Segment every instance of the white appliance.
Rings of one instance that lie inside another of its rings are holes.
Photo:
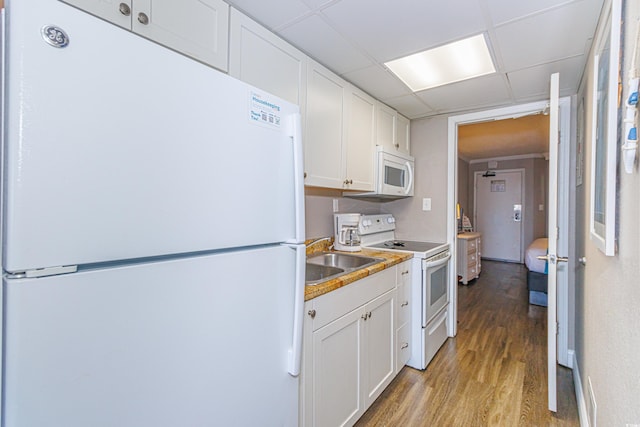
[[[343,193],[347,197],[378,201],[388,201],[406,197],[411,197],[414,193],[414,157],[396,152],[393,153],[386,151],[381,146],[377,146],[375,178],[376,186],[375,191],[362,193]]]
[[[251,87],[206,66],[63,3],[49,0],[6,0],[4,34],[2,296],[2,425],[18,427],[45,426],[112,426],[297,425],[305,254],[302,161],[298,107]]]
[[[395,218],[390,214],[362,215],[359,228],[363,247],[395,251],[412,252],[413,256],[411,262],[412,274],[411,293],[412,299],[411,322],[412,350],[408,365],[417,369],[425,369],[437,351],[446,340],[447,336],[446,322],[449,299],[448,283],[449,261],[451,257],[448,243],[442,243],[400,240],[395,240]]]
[[[346,214],[334,214],[334,247],[336,250],[353,252],[361,250],[361,241],[358,229],[360,220],[360,213],[348,213]]]

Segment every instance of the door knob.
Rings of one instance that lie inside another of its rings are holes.
[[[548,255],[541,256],[537,256],[537,259],[546,261],[552,264],[556,264],[558,262],[567,262],[569,261],[568,257],[563,257],[550,254],[546,254]]]
[[[587,258],[583,256],[578,259],[578,261],[581,265],[586,266]]]

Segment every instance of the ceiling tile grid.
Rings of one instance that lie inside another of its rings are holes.
[[[501,106],[546,99],[550,72],[561,71],[561,90],[564,96],[575,93],[578,87],[603,0],[467,0],[447,1],[425,0],[274,0],[267,2],[252,0],[227,0],[230,4],[264,25],[325,66],[410,118],[462,111],[488,106]],[[486,35],[497,66],[496,74],[438,87],[414,94],[384,66],[384,62],[481,33]]]

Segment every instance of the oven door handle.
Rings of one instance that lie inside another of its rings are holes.
[[[447,256],[441,259],[439,259],[435,261],[430,261],[424,260],[423,263],[423,270],[429,269],[430,268],[434,268],[438,267],[447,263],[451,257],[451,254],[448,254]]]

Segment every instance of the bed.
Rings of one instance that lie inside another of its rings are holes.
[[[548,238],[538,238],[532,242],[525,252],[525,264],[527,268],[527,285],[529,293],[529,303],[534,305],[547,306],[547,265],[546,261],[537,259],[538,256],[543,256],[547,254],[548,242]]]

